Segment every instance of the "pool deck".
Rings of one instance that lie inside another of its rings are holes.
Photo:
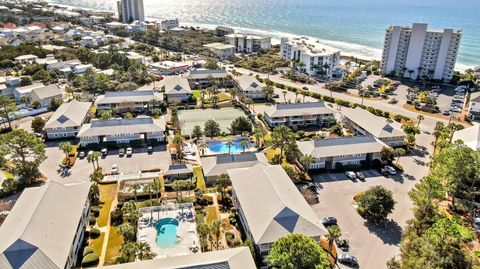
[[[146,242],[150,245],[152,252],[157,254],[156,259],[177,256],[186,255],[194,253],[190,248],[195,245],[198,249],[197,253],[200,252],[200,246],[196,230],[194,211],[193,204],[191,207],[181,208],[166,208],[158,207],[140,208],[143,215],[139,222],[137,240],[139,242]],[[180,238],[180,240],[173,248],[161,248],[156,243],[157,231],[155,227],[156,221],[165,218],[175,218],[180,222],[177,230],[177,234]],[[183,217],[185,218],[180,217],[181,212],[186,213],[191,212],[193,217],[191,218]],[[144,220],[149,219],[148,222]]]

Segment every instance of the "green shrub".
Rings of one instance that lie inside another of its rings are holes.
[[[91,214],[96,217],[98,217],[100,213],[100,211],[98,207],[92,207],[90,210]]]
[[[94,216],[90,216],[89,219],[89,225],[92,226],[96,223],[96,218]]]
[[[99,257],[98,255],[94,253],[89,253],[91,254],[87,254],[84,258],[83,256],[82,262],[82,266],[86,266],[93,265],[97,263],[98,263]]]
[[[398,122],[401,122],[402,118],[402,116],[397,114],[397,115],[394,116],[394,120]]]
[[[94,239],[99,237],[100,235],[100,230],[96,228],[92,228],[91,230],[90,228],[89,234],[90,238]]]
[[[86,246],[83,251],[83,253],[82,257],[84,257],[89,254],[92,253],[94,253],[93,249],[89,246]]]

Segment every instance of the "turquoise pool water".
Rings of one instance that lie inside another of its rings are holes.
[[[177,231],[179,223],[177,219],[171,218],[165,218],[158,221],[157,220],[156,227],[157,233],[156,242],[159,247],[166,248],[170,248],[176,245],[177,241]]]
[[[227,145],[226,144],[227,141],[210,141],[212,142],[208,142],[208,146],[209,150],[215,153],[228,153],[229,149]],[[232,140],[233,144],[230,149],[230,153],[237,153],[245,151],[241,144],[241,139],[235,139],[237,140]],[[245,150],[249,150],[252,146],[250,142],[249,143]]]

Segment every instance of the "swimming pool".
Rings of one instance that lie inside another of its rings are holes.
[[[165,218],[158,221],[157,222],[155,226],[157,231],[156,244],[160,247],[165,248],[169,248],[174,247],[177,243],[177,231],[179,223],[180,222],[176,219],[172,218]]]
[[[251,142],[247,140],[249,139],[234,139],[235,140],[230,140],[234,143],[233,144],[230,148],[230,153],[237,153],[245,151],[247,151],[252,148]],[[228,153],[229,149],[226,143],[227,143],[228,140],[224,141],[220,140],[214,140],[216,141],[212,141],[208,142],[208,148],[211,152],[216,153]],[[244,140],[248,141],[248,146],[244,149],[241,143],[242,140]]]

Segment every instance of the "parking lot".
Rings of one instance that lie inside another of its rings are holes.
[[[103,173],[109,173],[113,164],[117,164],[119,168],[119,173],[134,173],[143,170],[159,169],[166,170],[171,162],[170,154],[165,145],[154,147],[154,150],[152,154],[147,153],[146,148],[135,148],[131,157],[124,156],[119,158],[118,150],[110,150],[106,156],[102,156],[99,160],[99,164],[103,169]],[[58,147],[59,142],[48,142],[46,149],[48,159],[40,165],[40,171],[49,178],[59,177],[59,173],[57,170],[61,161],[65,154],[59,150]],[[77,158],[75,164],[70,170],[70,174],[62,178],[66,181],[73,182],[90,181],[89,176],[93,170],[93,165],[88,162],[86,158],[80,159]]]
[[[349,179],[342,173],[323,174],[314,176],[314,183],[318,189],[318,193],[319,203],[311,206],[320,219],[329,216],[333,216],[337,218],[337,222],[342,232],[342,238],[349,241],[349,248],[347,252],[357,257],[359,264],[359,268],[385,268],[386,261],[399,253],[398,244],[400,244],[402,228],[408,219],[412,218],[411,207],[411,203],[408,197],[408,192],[415,183],[415,180],[407,179],[402,175],[396,175],[387,178],[380,175],[376,170],[361,171],[367,176],[364,181],[359,180],[353,181]],[[393,213],[388,216],[388,221],[377,226],[366,222],[356,211],[352,203],[355,194],[362,192],[376,185],[381,185],[392,191],[394,199],[397,203]],[[339,264],[341,268],[351,268],[348,266]],[[337,249],[339,254],[343,252],[341,249]]]

